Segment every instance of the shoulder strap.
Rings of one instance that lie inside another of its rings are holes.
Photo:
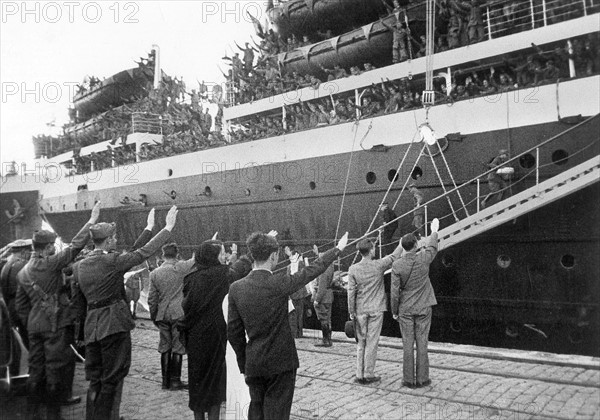
[[[21,271],[25,274],[23,274],[31,284],[33,290],[44,300],[48,300],[49,296],[33,279],[30,274],[28,268],[28,264],[27,263]]]

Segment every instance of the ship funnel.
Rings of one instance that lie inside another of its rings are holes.
[[[158,89],[161,79],[160,55],[160,47],[155,44],[152,46],[155,56],[154,81],[153,84],[154,89]]]

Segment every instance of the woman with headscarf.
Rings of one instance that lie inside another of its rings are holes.
[[[226,265],[226,255],[223,243],[216,240],[202,242],[195,255],[196,262],[192,272],[184,278],[184,297],[182,305],[184,312],[184,337],[188,358],[189,407],[194,413],[195,420],[204,419],[207,412],[209,420],[219,419],[220,404],[226,400],[227,392],[227,372],[225,360],[227,341],[227,329],[222,308],[223,301],[228,293],[230,284],[248,274],[251,268],[251,262],[245,257],[240,258],[231,266]],[[232,255],[237,254],[237,247],[232,244]]]

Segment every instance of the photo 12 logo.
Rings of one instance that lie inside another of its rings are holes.
[[[78,22],[97,23],[102,22],[125,23],[138,23],[138,13],[140,9],[138,2],[84,2],[70,1],[60,2],[16,1],[2,1],[1,6],[1,19],[3,24],[10,23],[74,23]]]
[[[253,23],[260,21],[262,17],[264,3],[248,1],[223,1],[219,2],[211,1],[201,1],[201,7],[202,23],[206,23],[210,20],[216,20],[222,23],[229,23],[233,22],[238,23],[244,22]]]

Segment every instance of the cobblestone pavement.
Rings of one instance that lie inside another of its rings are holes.
[[[296,340],[300,361],[292,414],[294,419],[343,419],[356,420],[379,419],[430,419],[434,420],[459,419],[600,419],[600,362],[599,358],[534,353],[519,351],[430,343],[430,373],[433,385],[419,389],[410,389],[401,386],[402,376],[402,358],[401,339],[381,338],[375,374],[382,377],[381,382],[368,385],[353,384],[356,344],[341,333],[334,333],[334,345],[330,348],[315,348],[319,333],[305,329],[306,338]],[[192,412],[187,408],[188,396],[186,391],[163,391],[160,387],[160,358],[156,348],[159,333],[150,322],[141,320],[133,334],[132,366],[124,386],[121,414],[126,420],[145,419],[193,419]],[[20,418],[25,406],[24,398],[13,400],[11,410],[3,411],[2,419]],[[78,363],[73,394],[84,396],[87,387],[82,365]],[[85,401],[76,406],[62,408],[65,419],[84,419]],[[187,366],[184,360],[183,379],[187,382]]]

